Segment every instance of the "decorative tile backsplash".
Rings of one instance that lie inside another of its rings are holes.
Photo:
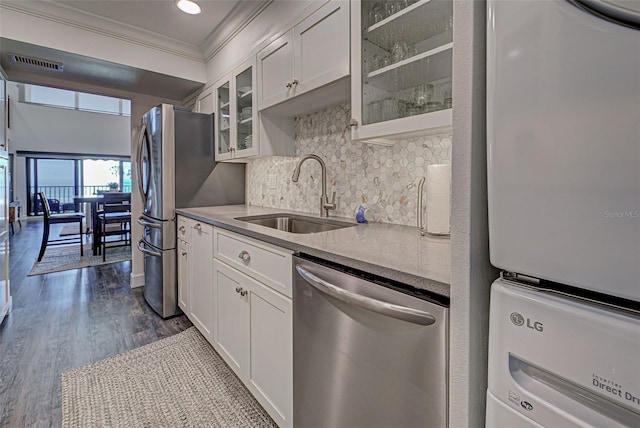
[[[317,154],[325,160],[327,167],[329,198],[335,190],[337,209],[329,215],[352,217],[355,207],[364,201],[372,209],[375,221],[416,226],[417,183],[419,178],[426,176],[426,165],[451,162],[451,134],[413,138],[399,141],[391,147],[351,142],[348,124],[351,116],[349,103],[304,116],[296,118],[296,133],[295,137],[296,157],[272,157],[252,160],[247,166],[247,204],[313,213],[320,213],[321,169],[318,162],[310,159],[303,163],[298,183],[291,182],[292,173],[301,156],[312,153]]]

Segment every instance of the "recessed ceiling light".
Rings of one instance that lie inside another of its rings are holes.
[[[199,5],[193,1],[191,0],[177,0],[176,3],[177,7],[182,11],[188,14],[195,15],[201,13],[201,9]]]

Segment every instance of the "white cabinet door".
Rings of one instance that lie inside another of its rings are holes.
[[[189,314],[189,299],[188,295],[189,289],[189,271],[188,244],[184,241],[178,239],[178,261],[177,265],[178,273],[178,305],[185,314]]]
[[[196,106],[196,110],[200,113],[210,114],[214,113],[214,100],[213,89],[211,88],[200,95],[198,98]]]
[[[193,220],[189,222],[191,226],[189,248],[189,304],[189,318],[209,342],[213,340],[214,307],[212,262],[213,258],[213,227]]]
[[[214,143],[216,151],[215,154],[215,161],[227,160],[232,158],[233,150],[231,138],[232,134],[232,122],[236,120],[235,115],[232,110],[231,83],[232,77],[230,73],[214,85],[215,111],[215,117],[214,132],[215,136]]]
[[[285,100],[292,95],[292,84],[294,48],[293,47],[293,30],[288,32],[273,42],[258,54],[257,58],[259,98],[259,108],[263,109]]]
[[[256,59],[253,57],[239,66],[233,71],[231,99],[232,98],[231,108],[233,110],[231,115],[232,121],[231,125],[232,135],[233,158],[238,159],[257,155],[260,151],[259,144],[260,146],[258,127],[258,111],[254,92],[256,79]]]
[[[450,132],[452,124],[453,1],[448,1],[420,0],[398,10],[392,15],[378,14],[380,6],[378,2],[366,0],[353,0],[351,4],[351,100],[352,117],[351,136],[352,141],[392,144],[394,140],[414,136]]]
[[[292,349],[292,300],[253,280],[248,280],[249,287],[250,337],[250,354],[249,387],[258,400],[274,419],[280,427],[292,427],[293,376]]]
[[[248,376],[250,352],[249,331],[249,316],[248,293],[246,289],[246,277],[215,259],[213,265],[215,292],[214,297],[216,318],[215,322],[214,347],[239,377],[246,383]]]
[[[349,75],[350,62],[349,25],[349,2],[336,0],[329,2],[294,28],[294,44],[295,48],[294,59],[294,90],[296,95],[312,90]]]

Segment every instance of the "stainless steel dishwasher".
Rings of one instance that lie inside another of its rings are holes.
[[[363,427],[421,427],[438,428],[447,426],[448,392],[448,299],[429,296],[419,290],[307,256],[294,256],[293,322],[294,346],[294,412],[293,423],[296,428],[311,427],[350,428]]]

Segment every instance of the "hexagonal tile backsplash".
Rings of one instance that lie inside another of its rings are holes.
[[[313,213],[320,213],[321,171],[319,164],[311,159],[303,164],[298,184],[291,181],[293,171],[301,156],[311,153],[317,154],[324,159],[327,167],[329,198],[335,190],[337,209],[329,215],[352,217],[355,207],[364,201],[372,209],[375,221],[416,226],[417,183],[419,178],[426,176],[426,166],[430,164],[451,163],[451,134],[421,137],[397,141],[392,147],[388,147],[351,142],[348,124],[351,116],[349,103],[304,116],[296,118],[296,157],[274,157],[251,160],[247,165],[247,204]],[[275,181],[275,188],[270,188],[270,179]]]

